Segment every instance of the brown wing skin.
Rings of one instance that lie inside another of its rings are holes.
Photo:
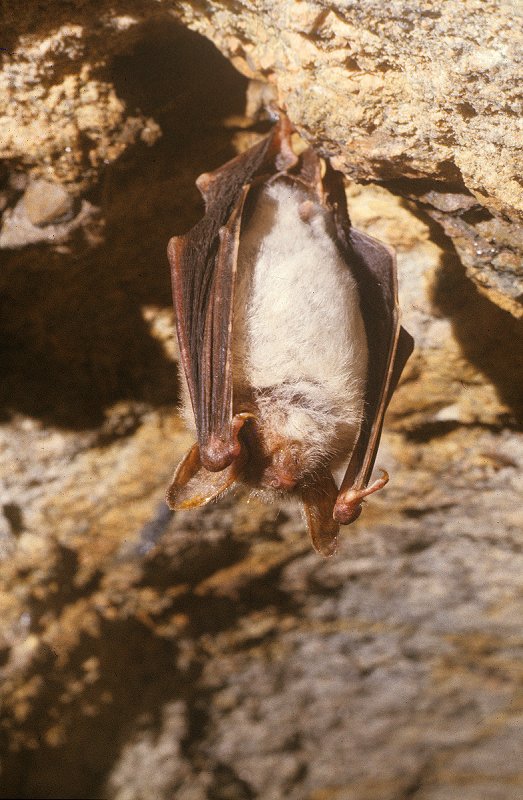
[[[335,508],[334,516],[341,524],[347,524],[359,516],[362,498],[371,492],[366,489],[374,464],[380,439],[385,411],[407,360],[413,350],[413,338],[401,327],[397,288],[397,270],[394,252],[384,244],[351,227],[347,212],[345,195],[341,175],[327,166],[324,183],[327,193],[327,202],[333,208],[339,246],[345,254],[352,272],[358,283],[362,313],[366,330],[369,355],[364,417],[358,440],[351,457]],[[375,491],[385,484],[382,479],[375,483]]]
[[[204,467],[212,471],[218,471],[230,465],[240,450],[232,419],[231,337],[233,301],[239,236],[244,202],[250,184],[259,175],[285,171],[295,164],[297,159],[290,146],[290,123],[283,116],[268,137],[214,172],[201,175],[197,183],[206,204],[206,214],[186,235],[172,238],[168,244],[177,332],[183,368],[187,381],[194,413],[201,461]]]
[[[360,287],[363,316],[367,331],[369,362],[365,402],[365,413],[358,441],[348,469],[347,475],[351,488],[365,488],[372,472],[379,443],[385,410],[393,390],[392,379],[398,356],[398,340],[401,328],[397,300],[396,265],[394,252],[381,243],[358,231],[352,229],[350,239],[353,251],[357,257],[359,270],[364,279]],[[404,361],[397,371],[399,375],[404,365]]]

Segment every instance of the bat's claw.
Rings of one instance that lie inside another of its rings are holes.
[[[369,486],[361,489],[352,488],[340,494],[337,499],[334,509],[333,516],[338,523],[347,525],[352,523],[360,516],[362,509],[362,504],[366,497],[383,488],[389,482],[389,475],[383,468],[381,471],[382,475]]]
[[[240,454],[241,450],[241,445],[237,439],[229,440],[222,439],[216,435],[210,436],[205,445],[200,447],[200,452],[201,462],[206,469],[212,472],[219,472],[230,466]]]

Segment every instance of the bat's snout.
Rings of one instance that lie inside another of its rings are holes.
[[[291,491],[296,488],[297,483],[297,479],[293,476],[281,474],[275,474],[274,477],[266,476],[266,480],[269,477],[269,483],[270,487],[276,489],[276,490]]]
[[[271,462],[265,469],[263,474],[262,483],[269,488],[289,492],[294,490],[303,476],[304,470],[304,464],[302,450],[299,443],[292,443],[284,445],[286,446],[278,449],[272,455]]]

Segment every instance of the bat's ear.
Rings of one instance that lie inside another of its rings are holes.
[[[243,458],[237,459],[229,466],[218,472],[212,472],[208,470],[201,464],[199,448],[196,443],[185,456],[177,468],[166,494],[166,502],[171,510],[183,510],[203,506],[219,496],[236,482],[240,473]]]
[[[307,485],[302,487],[302,501],[309,532],[314,549],[320,554],[326,557],[332,556],[336,552],[339,528],[339,524],[333,519],[333,511],[338,493],[338,489],[331,474],[326,470],[315,473]]]

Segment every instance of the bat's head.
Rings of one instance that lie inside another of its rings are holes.
[[[218,441],[213,441],[210,448],[200,450],[199,444],[194,445],[178,467],[167,493],[166,501],[174,511],[202,506],[219,497],[237,484],[245,484],[257,497],[269,501],[288,496],[299,497],[313,545],[316,550],[326,556],[335,553],[338,529],[338,523],[333,516],[338,490],[328,466],[331,459],[315,442],[315,430],[303,409],[289,414],[289,409],[275,408],[267,415],[266,409],[253,406],[234,416],[231,436],[220,447]]]
[[[196,444],[181,462],[175,474],[167,495],[168,505],[177,510],[200,506],[217,498],[237,483],[244,485],[269,500],[271,495],[300,494],[304,485],[310,485],[318,471],[325,471],[318,448],[306,438],[291,437],[288,431],[282,430],[281,419],[267,419],[246,411],[234,416],[233,425],[233,436],[221,448],[218,440],[209,440],[207,447],[203,450]]]
[[[263,471],[260,482],[262,487],[275,489],[281,491],[293,491],[306,474],[306,454],[302,443],[289,441],[281,443],[270,455],[269,462]]]
[[[382,477],[367,487],[351,488],[340,493],[327,463],[318,461],[318,450],[303,441],[283,437],[280,428],[263,427],[256,415],[245,411],[233,418],[233,448],[229,444],[223,467],[219,443],[213,442],[212,452],[205,454],[200,452],[199,445],[195,444],[178,466],[166,497],[168,505],[175,511],[202,506],[222,495],[237,483],[244,484],[263,499],[271,500],[276,496],[295,495],[300,498],[314,548],[324,556],[332,555],[337,547],[338,524],[348,524],[358,518],[364,498],[385,486],[388,481],[388,474],[382,470]]]
[[[350,397],[346,399],[345,420],[340,421],[340,416],[316,393],[308,393],[306,383],[302,382],[300,394],[289,392],[286,396],[281,387],[264,393],[263,397],[255,396],[251,406],[252,416],[241,432],[241,439],[247,455],[243,470],[245,483],[270,497],[270,491],[277,494],[302,493],[305,486],[310,486],[317,479],[318,475],[329,474],[343,463],[353,448],[358,434],[360,422],[357,411],[351,412]]]
[[[242,432],[242,438],[246,452],[246,457],[243,469],[243,481],[252,488],[260,489],[265,492],[292,493],[299,487],[307,475],[314,469],[315,463],[310,446],[304,441],[281,430],[281,426],[268,424],[266,419],[255,416]]]

